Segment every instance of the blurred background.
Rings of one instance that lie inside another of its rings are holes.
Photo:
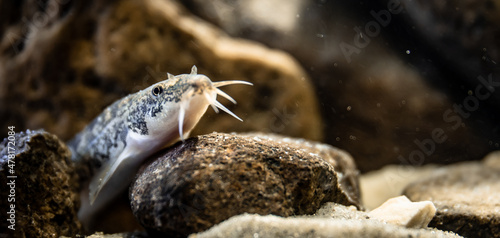
[[[429,163],[453,163],[458,161],[482,159],[488,152],[500,149],[499,115],[500,111],[499,40],[500,1],[445,1],[437,2],[420,0],[362,1],[290,0],[215,0],[149,1],[119,0],[102,2],[61,0],[2,1],[0,5],[0,132],[6,136],[8,125],[15,125],[17,130],[43,128],[65,140],[71,138],[113,101],[164,79],[167,72],[175,74],[188,73],[192,65],[196,65],[199,72],[215,80],[239,79],[254,82],[253,89],[228,87],[228,94],[234,95],[239,104],[235,106],[227,105],[246,121],[240,124],[226,115],[209,112],[193,134],[239,131],[264,131],[325,142],[351,153],[362,173],[377,169],[387,164],[400,164],[418,166]]]
[[[114,101],[165,79],[168,72],[176,75],[190,72],[193,65],[214,81],[243,80],[254,83],[253,87],[228,86],[223,89],[239,103],[234,105],[222,99],[223,104],[245,121],[240,122],[226,114],[217,114],[209,108],[191,136],[214,132],[268,132],[323,142],[349,152],[353,157],[361,173],[375,171],[389,164],[417,167],[426,164],[449,164],[461,161],[479,160],[492,151],[500,149],[500,74],[498,64],[500,56],[500,0],[457,1],[397,0],[384,1],[286,0],[112,0],[108,1],[54,0],[0,1],[0,135],[7,137],[8,126],[15,126],[16,130],[44,129],[65,141],[69,140]],[[131,215],[127,194],[123,194],[122,200],[109,208],[110,212],[99,218],[95,229],[113,232],[142,229]],[[400,195],[406,176],[398,166],[392,176],[383,177],[389,184],[367,185],[375,189]],[[385,197],[378,200],[371,198],[374,207],[384,201]],[[428,176],[421,172],[412,174],[413,178]]]
[[[182,1],[195,14],[219,26],[230,35],[259,41],[271,47],[285,50],[297,59],[311,77],[319,102],[324,125],[324,142],[349,151],[358,162],[358,167],[363,171],[374,169],[385,163],[396,163],[418,165],[425,163],[449,163],[464,160],[481,159],[488,151],[499,149],[499,93],[494,90],[483,100],[476,95],[489,92],[484,88],[475,90],[482,82],[479,77],[486,79],[491,76],[499,86],[498,65],[500,32],[498,22],[499,1],[448,1],[437,3],[430,1],[308,1],[303,0],[285,1],[214,1],[210,3],[194,0]],[[443,143],[429,142],[435,129],[448,138]]]

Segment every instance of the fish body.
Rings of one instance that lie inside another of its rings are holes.
[[[232,81],[212,82],[207,76],[198,74],[195,66],[193,66],[191,73],[174,76],[168,73],[168,80],[159,82],[145,89],[118,100],[108,107],[99,115],[81,132],[74,137],[68,144],[72,152],[72,157],[75,162],[89,165],[93,174],[88,187],[88,196],[82,198],[82,206],[79,212],[79,219],[85,220],[112,200],[128,187],[141,163],[152,154],[167,146],[185,138],[194,127],[210,105],[217,111],[221,109],[241,120],[216,100],[217,94],[235,103],[234,99],[216,87],[234,84],[252,84],[244,81]]]

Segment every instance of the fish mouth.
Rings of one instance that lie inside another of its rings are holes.
[[[188,93],[185,95],[191,95],[194,93],[201,93],[208,103],[213,109],[217,113],[219,113],[219,109],[225,112],[240,121],[244,121],[236,115],[219,102],[217,100],[217,94],[225,98],[231,102],[235,104],[237,103],[233,98],[226,93],[219,89],[219,87],[237,84],[241,84],[253,86],[253,84],[249,82],[237,80],[231,80],[229,81],[212,82],[210,87],[204,87],[203,86],[204,90],[199,87],[192,87],[193,93]],[[179,135],[181,140],[185,141],[183,129],[184,126],[186,113],[189,109],[191,100],[184,98],[181,100],[178,117],[179,127]]]

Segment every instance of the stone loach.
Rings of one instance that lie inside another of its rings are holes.
[[[146,1],[124,0],[100,2],[102,1],[49,1],[47,10],[58,9],[60,14],[42,11],[37,1],[26,1],[16,5],[0,2],[0,20],[0,35],[7,36],[0,43],[0,118],[0,133],[5,134],[7,125],[16,125],[19,129],[34,128],[43,128],[65,140],[69,140],[105,108],[117,99],[145,88],[167,77],[167,72],[175,75],[188,72],[193,65],[198,66],[198,73],[206,75],[215,81],[232,80],[242,80],[254,83],[254,87],[246,88],[228,86],[223,89],[239,103],[236,107],[224,99],[222,103],[246,121],[242,123],[222,114],[217,115],[210,109],[191,135],[210,133],[214,131],[259,131],[279,133],[314,140],[322,140],[322,122],[319,112],[317,100],[308,76],[295,60],[286,53],[250,41],[231,38],[220,30],[192,15],[174,0],[162,1]],[[39,15],[47,18],[47,22],[34,22]],[[29,9],[15,14],[20,9]]]
[[[183,236],[205,230],[218,223],[235,215],[244,213],[271,214],[286,216],[312,214],[324,203],[333,202],[360,207],[357,179],[357,171],[349,155],[331,147],[302,140],[264,134],[233,134],[213,133],[189,139],[153,156],[147,164],[143,165],[130,189],[130,196],[132,211],[140,223],[152,234]],[[329,161],[322,158],[321,154],[328,155]]]
[[[243,119],[242,123],[223,113],[216,114],[210,108],[190,135],[210,133],[214,131],[226,132],[258,131],[271,132],[314,140],[322,140],[322,121],[318,108],[318,103],[308,75],[290,55],[254,42],[229,37],[219,29],[192,15],[174,0],[158,1],[121,0],[115,1],[72,1],[52,0],[40,5],[38,1],[25,1],[14,4],[0,0],[0,35],[4,36],[0,42],[0,121],[0,135],[6,135],[7,125],[15,125],[17,129],[42,128],[66,141],[80,131],[107,106],[130,93],[137,92],[167,77],[167,72],[175,75],[188,72],[193,65],[198,66],[198,73],[206,75],[215,81],[232,80],[244,80],[254,83],[253,87],[226,86],[222,89],[239,103],[235,106],[223,98],[220,102]],[[111,208],[100,215],[97,230],[107,232],[133,231],[136,227],[117,219],[113,216],[128,211],[129,222],[135,220],[128,208],[116,209]]]
[[[433,202],[437,209],[436,215],[430,223],[429,226],[444,230],[452,231],[467,237],[500,237],[500,157],[497,153],[488,156],[484,162],[465,162],[440,168],[426,178],[415,182],[407,186],[404,191],[404,194],[413,201],[429,200]]]
[[[5,219],[0,220],[0,238],[4,233],[8,237],[45,237],[74,236],[81,231],[81,225],[77,218],[77,212],[79,204],[77,173],[70,159],[71,153],[64,143],[55,136],[42,130],[30,131],[16,132],[15,137],[15,150],[14,167],[8,167],[8,145],[7,137],[0,145],[0,198],[0,212],[3,218],[9,205],[7,198],[12,187],[6,188],[14,179],[15,186],[14,190],[15,198],[15,231],[9,230]],[[12,180],[11,175],[18,176]],[[14,173],[9,173],[12,168]]]

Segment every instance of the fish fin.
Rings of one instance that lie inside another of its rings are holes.
[[[125,150],[120,155],[116,160],[110,163],[105,163],[99,170],[96,175],[94,175],[89,185],[89,198],[91,206],[94,203],[103,187],[107,184],[110,179],[114,174],[119,166],[129,157]]]
[[[185,139],[189,138],[191,131],[184,133],[183,138]]]
[[[189,106],[188,101],[186,100],[181,100],[178,117],[178,125],[179,135],[180,139],[184,142],[187,137],[185,136],[184,127],[184,123],[186,111],[188,110]]]
[[[168,80],[171,80],[175,78],[175,76],[169,73],[167,73]]]
[[[194,64],[191,70],[191,73],[189,74],[193,75],[197,75],[197,68]]]

